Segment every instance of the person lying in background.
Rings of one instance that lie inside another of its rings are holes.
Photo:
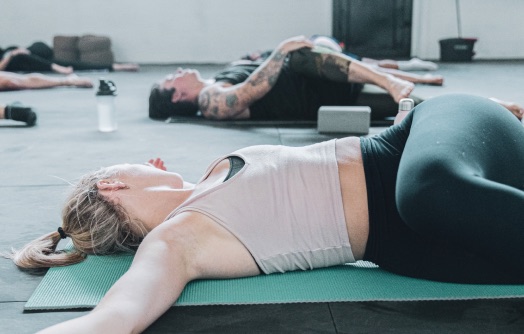
[[[202,78],[199,72],[193,69],[178,69],[152,88],[149,100],[149,113],[151,118],[162,119],[175,115],[184,116],[194,116],[199,110],[204,118],[216,120],[239,119],[268,120],[316,120],[318,108],[322,105],[354,105],[365,83],[373,84],[383,88],[395,102],[410,95],[414,87],[413,83],[383,72],[378,71],[373,67],[335,51],[321,47],[317,49],[311,40],[303,36],[297,36],[281,42],[273,52],[261,64],[256,62],[231,67],[208,79]]]
[[[371,83],[384,89],[391,97],[389,104],[393,117],[397,110],[396,102],[410,95],[414,87],[414,83],[385,72],[367,64],[324,46],[316,46],[312,40],[303,36],[298,36],[286,40],[262,60],[238,63],[207,79],[202,78],[197,70],[179,68],[160,82],[153,85],[149,98],[149,118],[164,120],[171,117],[202,115],[205,119],[218,120],[245,119],[258,120],[317,120],[317,113],[320,106],[329,105],[349,106],[360,105],[356,102],[361,94],[364,83]],[[523,115],[524,109],[515,103],[496,100],[519,118]],[[373,109],[382,97],[378,96],[366,103]],[[421,99],[413,97],[418,103]]]
[[[31,46],[24,48],[14,46],[9,47],[4,50],[0,48],[0,71],[19,72],[54,72],[62,74],[70,74],[77,70],[96,70],[119,71],[136,71],[140,68],[137,64],[127,63],[114,63],[110,65],[100,65],[83,62],[62,62],[58,61],[53,58],[53,49],[43,42],[34,42]]]
[[[377,70],[394,75],[400,78],[414,83],[440,86],[443,85],[444,79],[441,75],[426,74],[422,75],[413,73],[409,73],[405,71],[433,71],[439,69],[436,63],[422,60],[418,58],[412,58],[409,60],[397,60],[387,59],[379,60],[367,57],[361,57],[355,54],[349,52],[344,49],[344,44],[329,36],[318,35],[314,35],[309,38],[316,46],[321,46],[346,55],[353,59],[361,61],[367,64],[375,66]],[[241,58],[241,60],[230,63],[232,64],[241,64],[245,61],[263,61],[271,54],[272,50],[258,51],[251,52]]]

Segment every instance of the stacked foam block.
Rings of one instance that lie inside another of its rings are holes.
[[[109,66],[114,63],[114,56],[111,47],[111,42],[110,37],[93,35],[73,36],[67,36],[59,35],[53,37],[53,44],[54,56],[57,61],[72,62],[82,62],[96,65]]]

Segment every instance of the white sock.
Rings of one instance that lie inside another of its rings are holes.
[[[397,61],[398,66],[399,70],[408,71],[424,70],[429,71],[433,71],[438,69],[438,65],[435,63],[429,61],[425,61],[418,58],[413,58],[408,61]]]

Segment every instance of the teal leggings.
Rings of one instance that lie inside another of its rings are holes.
[[[427,100],[419,105],[398,125],[375,137],[362,139],[362,144],[370,213],[370,233],[365,258],[388,270],[404,275],[440,281],[468,283],[524,283],[524,129],[520,122],[506,109],[487,99],[468,95],[452,94]]]

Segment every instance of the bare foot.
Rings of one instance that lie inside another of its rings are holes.
[[[388,86],[384,87],[397,103],[403,98],[409,97],[415,86],[414,83],[409,82],[398,78],[391,75],[387,75],[387,85]]]
[[[408,71],[434,71],[438,69],[438,65],[435,63],[429,61],[425,61],[418,58],[413,58],[407,61],[397,61],[398,68],[399,70]]]
[[[121,63],[123,64],[114,63],[112,66],[113,70],[116,71],[137,71],[139,70],[139,66],[138,64],[128,63]]]
[[[505,101],[495,98],[489,98],[493,101],[500,104],[514,114],[518,119],[522,119],[524,115],[524,108],[521,106],[513,102],[509,102]]]
[[[52,70],[57,73],[62,74],[72,74],[73,72],[73,68],[70,66],[66,67],[56,64],[53,63],[51,66]]]
[[[83,88],[92,88],[93,86],[91,79],[77,76],[76,74],[71,74],[66,77],[66,85],[71,86]]]
[[[425,76],[424,74],[419,82],[420,83],[429,85],[442,86],[443,84],[444,79],[443,76],[439,75],[426,74]]]
[[[389,60],[385,59],[386,60],[376,60],[368,61],[371,63],[374,61],[377,66],[384,68],[390,69],[394,69],[398,70],[399,68],[397,62],[393,60]],[[370,59],[368,58],[363,58],[363,59],[364,62],[369,62],[365,60],[366,59]]]

